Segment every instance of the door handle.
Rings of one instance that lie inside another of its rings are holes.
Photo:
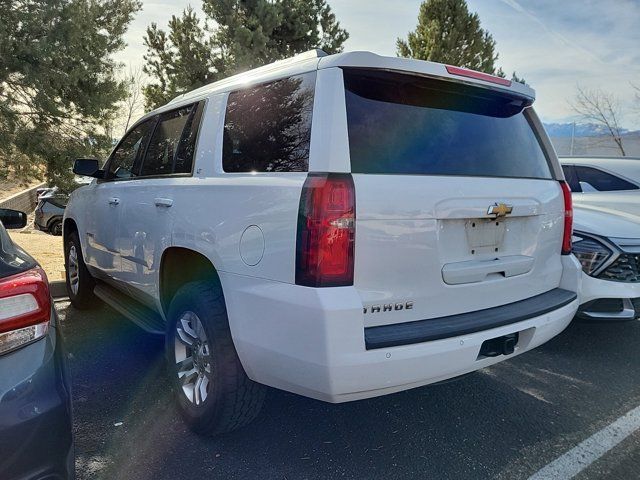
[[[173,200],[168,198],[155,198],[154,201],[156,206],[159,207],[165,207],[167,208],[172,206],[173,204]]]
[[[108,203],[115,206],[119,205],[120,201],[120,199],[115,197],[112,197],[108,199]]]

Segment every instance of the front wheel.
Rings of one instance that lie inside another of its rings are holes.
[[[243,369],[232,340],[221,286],[207,282],[190,282],[180,288],[172,301],[169,309],[166,342],[168,365],[180,411],[190,428],[199,434],[214,435],[231,431],[247,425],[258,415],[264,402],[266,387],[250,380]]]
[[[95,305],[96,298],[93,292],[95,282],[84,263],[78,232],[71,232],[65,244],[65,272],[67,292],[73,306],[79,309],[87,309]]]

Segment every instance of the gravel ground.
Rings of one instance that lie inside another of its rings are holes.
[[[41,232],[33,230],[25,229],[25,231],[9,231],[9,234],[13,241],[21,247],[39,262],[47,274],[50,281],[55,281],[64,280],[64,260],[62,236],[54,236]]]

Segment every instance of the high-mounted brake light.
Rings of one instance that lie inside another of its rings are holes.
[[[459,76],[481,80],[488,82],[505,86],[511,86],[512,84],[511,80],[492,75],[477,71],[464,68],[446,65],[446,69],[449,74]]]
[[[50,317],[51,303],[47,278],[45,273],[40,267],[35,268],[0,280],[0,355],[16,349],[42,337],[47,333]]]
[[[564,203],[564,230],[562,248],[562,255],[568,255],[572,253],[572,244],[573,222],[573,212],[571,190],[567,182],[562,180],[560,183],[562,188]]]
[[[327,173],[319,174],[310,173],[302,189],[298,219],[296,262],[296,284],[313,287],[347,286],[353,284],[355,227],[355,188],[350,174]]]

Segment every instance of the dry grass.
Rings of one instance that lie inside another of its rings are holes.
[[[9,234],[13,241],[21,247],[37,260],[45,271],[50,281],[57,281],[64,280],[64,258],[62,237],[49,235],[41,232],[35,231],[13,232],[10,231]]]

